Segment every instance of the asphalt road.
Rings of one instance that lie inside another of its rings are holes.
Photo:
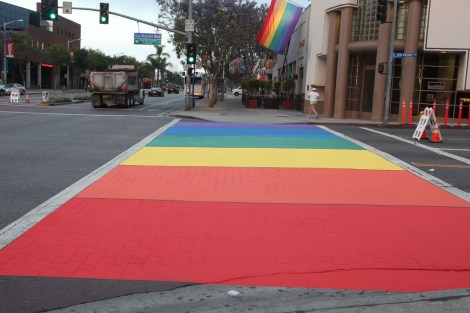
[[[93,109],[89,103],[71,104],[51,107],[19,106],[2,106],[7,97],[0,98],[0,218],[1,229],[134,145],[173,119],[169,117],[170,111],[181,109],[183,96],[166,94],[164,98],[146,98],[145,105],[127,109],[118,108],[102,109]],[[73,304],[82,305],[69,307],[57,312],[155,312],[156,307],[161,312],[350,312],[463,312],[469,307],[470,289],[430,293],[400,293],[305,289],[226,286],[201,286],[183,283],[170,285],[164,283],[36,278],[16,279],[10,283],[2,282],[14,290],[30,290],[31,307],[43,298],[44,311]],[[380,150],[419,169],[426,175],[425,179],[435,177],[460,190],[470,192],[469,174],[470,168],[470,129],[442,129],[444,143],[432,144],[425,141],[415,144],[411,139],[414,128],[363,127],[340,125],[328,125],[327,127]],[[239,293],[229,293],[232,289]]]
[[[180,107],[182,96],[172,95],[172,97],[150,99],[145,105],[129,109],[93,109],[89,103],[72,104],[50,107],[22,106],[0,106],[0,171],[2,178],[0,182],[0,199],[2,199],[0,214],[0,230],[48,199],[118,155],[171,120],[165,116],[167,112]],[[1,100],[8,99],[2,96]]]

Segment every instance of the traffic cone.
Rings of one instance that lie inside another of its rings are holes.
[[[30,100],[28,95],[26,95],[25,103],[30,103]]]
[[[421,135],[420,139],[427,139],[428,138],[426,133],[426,129],[424,129]]]
[[[435,124],[433,129],[431,138],[431,142],[436,143],[441,143],[442,141],[442,137],[441,135],[438,127],[437,124]]]

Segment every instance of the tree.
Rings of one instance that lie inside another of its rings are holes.
[[[153,76],[155,72],[154,68],[146,61],[142,61],[139,66],[140,70],[140,76],[144,78],[153,78]]]
[[[54,75],[55,79],[53,89],[57,89],[60,77],[60,68],[65,65],[69,62],[69,53],[67,49],[64,45],[58,44],[54,44],[49,46],[47,50],[44,50],[44,56],[48,63],[54,64]]]
[[[167,67],[171,67],[174,65],[170,62],[167,62],[168,58],[170,58],[170,54],[163,52],[164,46],[155,46],[156,50],[156,54],[151,54],[147,56],[147,61],[150,66],[154,69],[154,72],[152,76],[152,80],[155,81],[160,80],[164,76],[167,71]],[[155,71],[157,71],[157,74],[155,78],[155,75]]]
[[[23,85],[26,86],[26,71],[27,63],[35,59],[39,50],[33,46],[32,42],[32,38],[24,32],[16,32],[12,34],[12,39],[15,44],[15,50],[18,52],[14,58],[10,60],[10,65],[13,71],[20,74]]]
[[[115,56],[111,56],[105,55],[102,51],[98,50],[90,49],[83,49],[83,48],[74,52],[74,61],[75,65],[84,70],[92,70],[101,71],[105,70],[111,66],[117,64],[129,64],[133,65],[137,67],[139,63],[134,57],[125,55]]]
[[[184,81],[183,76],[182,78],[181,73],[173,72],[167,72],[167,73],[166,77],[168,82],[175,83],[173,84],[183,85]]]
[[[193,18],[195,22],[195,30],[193,34],[193,42],[197,44],[198,57],[209,76],[209,107],[214,107],[217,102],[217,86],[218,80],[222,75],[224,69],[228,70],[228,63],[237,57],[243,57],[248,70],[246,75],[253,75],[254,64],[253,59],[257,61],[266,50],[255,42],[256,37],[263,23],[267,10],[267,5],[257,6],[257,2],[245,0],[196,0],[193,4]],[[161,18],[168,28],[183,29],[188,10],[188,2],[177,0],[155,0],[161,7]],[[170,36],[179,57],[185,52],[187,39],[181,35],[176,34]]]

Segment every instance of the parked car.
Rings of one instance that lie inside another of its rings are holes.
[[[2,96],[5,92],[5,82],[4,84],[3,80],[0,79],[0,96]]]
[[[242,88],[238,87],[239,88],[235,88],[232,90],[232,94],[236,96],[238,96],[242,94],[243,94]]]
[[[24,95],[26,91],[25,87],[22,85],[18,83],[12,83],[10,84],[6,84],[3,89],[5,95],[6,94],[11,94],[11,93],[14,89],[18,89],[19,90],[21,95]]]
[[[160,97],[164,97],[164,92],[162,88],[158,87],[152,87],[148,93],[148,96],[151,97],[156,96]]]
[[[168,84],[167,87],[167,93],[169,94],[174,93],[179,94],[179,89],[178,85],[174,84]]]

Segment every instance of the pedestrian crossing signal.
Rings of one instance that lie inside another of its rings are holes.
[[[108,24],[109,20],[109,3],[100,3],[100,24]]]

